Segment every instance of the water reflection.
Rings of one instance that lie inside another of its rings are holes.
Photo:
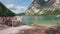
[[[43,23],[46,24],[53,24],[60,23],[60,17],[50,16],[24,16],[23,21],[23,23],[27,24],[32,23],[43,24]]]

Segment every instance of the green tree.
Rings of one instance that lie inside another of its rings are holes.
[[[10,10],[4,6],[5,5],[0,2],[0,17],[6,17],[11,16],[15,16],[15,13],[14,13]]]

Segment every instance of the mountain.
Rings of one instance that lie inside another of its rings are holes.
[[[30,5],[28,9],[26,10],[25,14],[28,15],[60,15],[60,0],[33,0],[33,1]]]
[[[11,16],[15,16],[15,13],[14,13],[10,10],[7,8],[0,2],[0,17],[4,17]]]
[[[25,13],[18,13],[20,14],[15,14],[18,16],[25,16]]]

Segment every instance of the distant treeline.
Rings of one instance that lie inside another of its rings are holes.
[[[25,13],[18,13],[20,14],[15,14],[18,16],[25,16]]]

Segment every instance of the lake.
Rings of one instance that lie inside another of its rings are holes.
[[[31,23],[40,24],[59,24],[60,22],[60,17],[50,16],[24,16],[23,21],[24,24],[33,24]]]

